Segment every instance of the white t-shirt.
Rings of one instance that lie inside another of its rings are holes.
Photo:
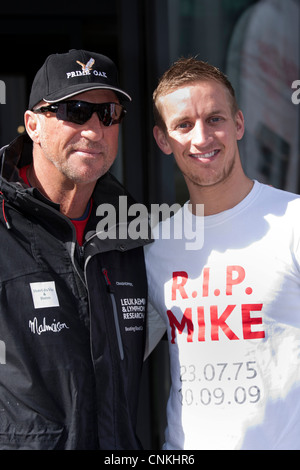
[[[215,215],[204,217],[203,246],[199,250],[186,249],[187,238],[191,238],[196,217],[191,214],[187,204],[172,218],[171,240],[160,239],[156,231],[156,241],[145,249],[149,287],[149,299],[155,311],[150,306],[148,320],[148,353],[167,328],[172,383],[167,408],[166,449],[300,449],[300,197],[256,182],[246,198],[234,208]],[[183,237],[177,237],[183,231]]]

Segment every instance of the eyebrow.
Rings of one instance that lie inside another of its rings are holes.
[[[178,125],[180,123],[191,119],[190,115],[185,115],[176,117],[172,120],[171,120],[170,124],[173,128],[174,125]],[[208,117],[215,115],[222,115],[226,114],[225,111],[226,110],[218,109],[213,109],[207,114],[207,118]]]
[[[170,125],[173,126],[178,124],[184,121],[191,119],[190,116],[186,115],[181,117],[175,117],[172,121],[171,119]]]
[[[226,111],[221,109],[215,109],[214,111],[214,109],[208,113],[208,116],[217,115],[222,115],[226,114]]]

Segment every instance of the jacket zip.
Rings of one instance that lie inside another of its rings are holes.
[[[4,196],[2,192],[3,191],[0,191],[0,195],[3,197],[2,202],[2,210],[3,218],[5,222],[7,229],[9,230],[11,227],[7,219],[5,211],[5,201]]]
[[[124,358],[124,352],[119,323],[118,316],[116,301],[114,293],[112,289],[110,279],[109,281],[108,273],[106,268],[102,268],[102,272],[104,276],[107,288],[108,293],[110,294],[113,310],[114,319],[116,331],[119,350],[121,360],[125,359]]]

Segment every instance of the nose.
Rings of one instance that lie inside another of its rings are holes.
[[[92,141],[97,141],[102,139],[104,135],[105,130],[105,126],[104,125],[100,120],[96,112],[94,112],[91,117],[87,122],[82,125],[81,131],[81,135]]]
[[[209,128],[209,126],[207,126],[205,122],[200,121],[196,121],[196,122],[192,131],[192,144],[198,147],[201,146],[205,146],[211,142],[212,141],[212,137],[211,132]]]

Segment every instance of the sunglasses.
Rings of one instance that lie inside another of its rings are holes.
[[[33,111],[36,113],[44,113],[49,112],[56,113],[57,119],[73,123],[82,125],[88,121],[92,116],[96,112],[100,121],[102,122],[104,126],[110,126],[114,124],[119,124],[122,120],[126,113],[126,109],[121,105],[113,102],[107,103],[96,104],[83,101],[69,100],[71,101],[64,101],[46,106],[43,106]]]

